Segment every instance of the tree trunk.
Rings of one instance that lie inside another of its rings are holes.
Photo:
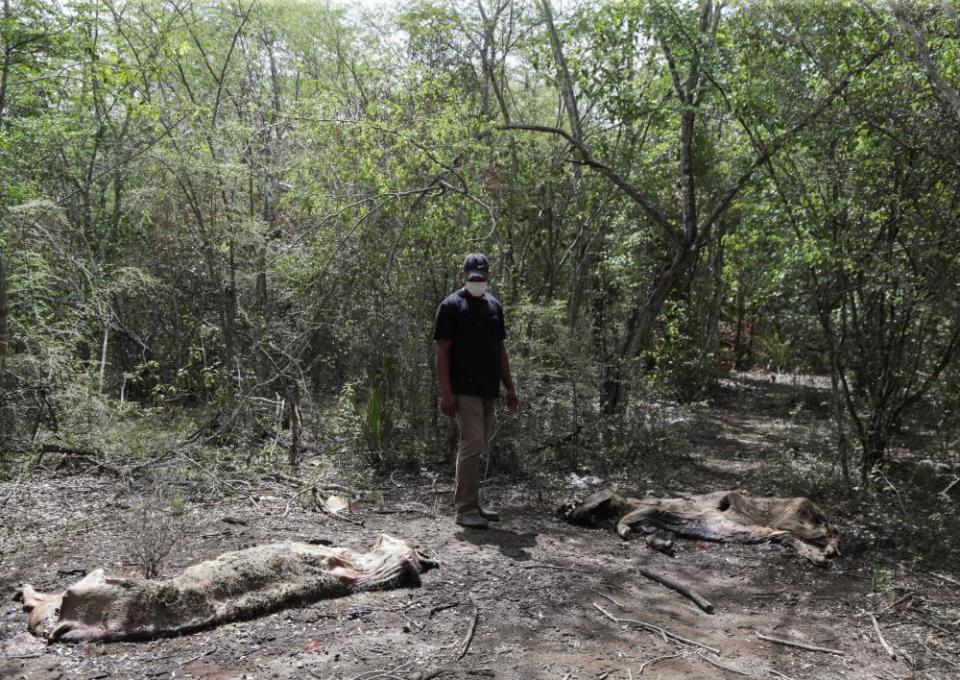
[[[737,370],[744,370],[746,363],[745,359],[747,356],[743,346],[743,341],[745,321],[745,296],[743,290],[743,285],[741,281],[737,286],[736,301],[736,326],[733,351],[734,353],[734,368]]]
[[[719,322],[723,305],[724,295],[723,277],[724,259],[723,237],[725,229],[724,225],[721,221],[717,227],[717,233],[711,250],[710,269],[710,275],[712,286],[712,295],[708,305],[704,322],[701,350],[702,356],[707,356],[716,351],[719,343]],[[715,361],[715,366],[719,367],[719,362]]]
[[[296,468],[299,464],[300,445],[302,430],[302,426],[301,413],[299,407],[299,387],[297,383],[294,383],[286,392],[286,398],[284,402],[284,416],[283,414],[284,425],[289,428],[290,434],[290,443],[288,453],[288,462],[291,468]]]
[[[5,45],[2,68],[0,66],[0,129],[2,129],[4,120],[4,114],[6,106],[6,102],[13,46],[11,45]],[[8,23],[11,18],[10,0],[4,0],[3,5],[3,19],[4,23]]]
[[[571,291],[567,309],[567,324],[569,329],[574,330],[578,325],[581,307],[583,303],[588,281],[589,274],[596,259],[596,254],[594,250],[593,235],[591,235],[578,250],[573,266],[573,271],[571,277]],[[588,229],[591,225],[584,225],[584,229]]]
[[[870,472],[884,461],[885,454],[890,436],[889,424],[884,421],[883,414],[879,412],[882,407],[878,406],[865,435],[862,442],[863,456],[861,463],[861,480],[866,481]]]
[[[649,347],[653,334],[653,328],[664,303],[693,261],[699,246],[698,213],[694,167],[695,126],[701,94],[701,68],[698,55],[693,59],[684,84],[680,79],[669,45],[661,38],[661,45],[672,74],[675,92],[683,106],[680,123],[679,168],[680,197],[683,233],[674,246],[674,251],[667,267],[658,275],[649,294],[635,307],[629,319],[618,362],[612,366],[613,371],[605,381],[605,400],[602,406],[604,414],[612,414],[621,410],[626,398],[624,375],[629,363],[640,351]],[[701,6],[700,32],[705,34],[710,27],[712,3],[707,0]],[[703,229],[710,229],[708,223]]]
[[[825,339],[829,347],[829,354],[831,378],[831,400],[837,440],[837,452],[845,484],[850,485],[849,454],[849,443],[846,433],[846,422],[843,387],[844,380],[843,367],[840,362],[840,349],[835,339],[833,324],[830,315],[832,310],[821,304],[819,311],[820,324]]]
[[[9,311],[7,289],[7,275],[5,265],[4,257],[2,249],[0,249],[0,373],[4,370],[8,344],[8,325],[7,321]]]
[[[224,364],[227,371],[232,370],[236,351],[236,320],[237,312],[235,243],[231,237],[228,250],[228,263],[229,267],[228,280],[222,291],[222,302],[224,314],[224,343],[226,355]]]
[[[937,89],[953,110],[958,119],[960,119],[960,92],[951,85],[934,62],[933,57],[924,36],[917,27],[910,22],[905,11],[907,3],[899,2],[895,0],[888,0],[888,4],[901,29],[911,38],[917,51],[918,58],[932,84]],[[953,9],[950,4],[945,2],[944,7],[948,13]],[[955,12],[951,18],[956,17]]]
[[[103,334],[99,369],[98,376],[98,391],[102,393],[108,353],[109,331],[110,326],[109,319],[105,318],[103,321]]]
[[[653,336],[653,328],[662,307],[675,287],[682,273],[686,271],[696,252],[689,248],[684,248],[675,253],[671,262],[654,283],[652,290],[644,300],[634,308],[627,324],[627,330],[617,360],[607,366],[604,379],[602,411],[609,416],[621,411],[626,404],[626,375],[630,360],[636,357],[641,350],[649,347]]]
[[[576,97],[560,40],[553,21],[553,15],[550,0],[540,0],[540,6],[548,31],[549,38],[564,104],[567,112],[571,135],[578,141],[583,142],[583,137]]]

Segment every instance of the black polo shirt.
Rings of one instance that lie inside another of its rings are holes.
[[[453,392],[457,394],[494,398],[499,395],[501,356],[501,351],[505,335],[505,327],[502,304],[487,292],[480,298],[472,296],[463,288],[443,299],[437,311],[433,336],[435,340],[452,339],[451,352],[450,379]]]

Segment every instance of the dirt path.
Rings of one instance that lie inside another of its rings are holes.
[[[505,510],[506,520],[487,532],[462,530],[444,514],[433,518],[431,505],[410,499],[441,496],[426,486],[397,493],[383,507],[393,513],[357,512],[366,522],[363,528],[301,509],[285,515],[283,498],[211,508],[198,517],[171,567],[258,542],[321,537],[360,548],[381,532],[405,537],[439,556],[442,568],[426,575],[421,589],[360,594],[180,638],[144,643],[44,647],[23,634],[23,618],[12,604],[5,607],[0,632],[9,657],[0,668],[0,677],[298,678],[424,677],[436,669],[441,677],[564,678],[637,678],[645,662],[645,676],[667,678],[735,677],[707,662],[704,657],[753,677],[827,678],[909,677],[909,662],[887,658],[868,619],[857,614],[892,602],[895,594],[871,596],[872,575],[843,560],[830,570],[816,570],[780,547],[679,542],[676,559],[649,551],[639,542],[622,542],[609,532],[579,529],[554,518],[553,509],[561,493],[502,486],[487,491]],[[106,510],[110,481],[88,477],[49,479],[40,490],[25,494],[15,514],[23,523],[19,549],[4,560],[3,587],[9,593],[16,582],[29,579],[39,588],[60,589],[77,577],[63,573],[104,565],[120,571],[110,523],[91,520]],[[708,616],[682,597],[636,574],[638,565],[647,565],[694,586],[717,606],[717,613]],[[721,651],[718,656],[671,642],[631,625],[613,623],[594,607],[595,602],[618,618],[639,618]],[[887,640],[898,650],[930,630],[895,610],[881,618]],[[758,640],[755,632],[843,650],[843,656],[789,649]],[[927,582],[924,597],[956,600],[959,592]],[[476,614],[475,634],[462,661],[455,660]],[[944,661],[941,668],[927,668],[920,677],[953,677]],[[59,508],[59,526],[32,524],[30,518],[48,517]],[[218,521],[226,515],[247,525]]]
[[[363,549],[382,531],[409,540],[439,559],[441,568],[424,575],[423,588],[354,595],[178,638],[151,642],[46,646],[26,634],[24,617],[7,597],[0,613],[0,678],[152,678],[330,678],[364,680],[379,678],[640,678],[762,678],[960,678],[960,559],[934,569],[892,557],[880,566],[863,537],[867,521],[825,504],[844,534],[861,536],[858,547],[825,570],[816,569],[782,547],[725,545],[677,540],[675,559],[649,550],[642,541],[622,542],[612,532],[571,527],[556,516],[556,508],[575,493],[561,484],[534,487],[503,481],[487,484],[486,497],[504,511],[504,521],[487,531],[466,531],[455,525],[446,509],[452,489],[427,479],[413,478],[383,485],[381,503],[364,502],[350,514],[362,527],[289,503],[292,489],[270,481],[229,502],[213,497],[192,507],[185,534],[166,564],[168,572],[227,551],[267,541],[318,539]],[[27,580],[40,590],[60,590],[94,567],[131,573],[131,565],[122,563],[119,536],[129,533],[116,518],[134,503],[109,477],[44,473],[23,488],[0,483],[0,499],[15,491],[17,499],[3,511],[1,532],[7,549],[0,564],[0,591],[10,594],[17,583]],[[656,478],[612,484],[626,493],[696,491],[740,487],[756,493],[766,492],[763,460],[781,450],[792,421],[751,415],[751,404],[734,408],[702,410],[688,425],[692,450]],[[689,584],[715,604],[718,612],[709,616],[681,596],[637,574],[641,564]],[[720,651],[716,655],[604,617],[595,604],[619,618],[641,619]],[[840,650],[842,655],[792,649],[757,639],[757,633]],[[898,657],[893,661],[883,649],[867,615],[878,611],[878,625]],[[886,610],[909,590],[915,595]],[[475,632],[460,659],[471,626]]]

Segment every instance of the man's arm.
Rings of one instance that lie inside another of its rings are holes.
[[[505,414],[509,416],[513,414],[516,410],[518,405],[518,400],[512,378],[509,362],[508,352],[505,344],[501,344],[500,365],[500,378],[504,385],[507,391],[506,398],[506,405]]]
[[[444,415],[452,418],[456,416],[456,401],[451,387],[450,374],[452,339],[444,338],[435,340],[435,368],[440,391],[439,408]]]

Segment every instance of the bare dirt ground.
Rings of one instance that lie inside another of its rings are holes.
[[[119,518],[136,501],[111,476],[88,471],[41,470],[29,482],[0,484],[0,498],[16,494],[4,507],[0,525],[8,549],[0,564],[0,587],[6,602],[0,609],[0,678],[152,678],[332,678],[359,680],[379,678],[736,678],[960,678],[960,541],[950,533],[931,545],[905,521],[890,524],[871,514],[881,505],[867,506],[796,473],[803,446],[824,438],[825,420],[796,410],[797,389],[744,379],[728,385],[729,394],[717,406],[703,407],[675,423],[690,447],[654,466],[639,462],[635,475],[603,481],[628,495],[672,495],[738,488],[757,495],[807,495],[823,507],[838,525],[848,550],[828,569],[816,569],[786,549],[769,545],[726,545],[677,540],[675,559],[650,550],[640,541],[621,542],[613,532],[569,526],[557,517],[556,508],[575,494],[560,477],[555,483],[493,479],[484,486],[487,500],[501,509],[505,519],[486,532],[456,527],[449,511],[452,479],[396,476],[380,483],[380,491],[341,519],[290,502],[296,491],[280,480],[265,481],[229,498],[192,499],[185,533],[163,568],[169,573],[225,551],[266,542],[320,538],[363,550],[382,532],[407,539],[440,560],[441,568],[425,574],[422,588],[357,594],[177,638],[141,643],[46,645],[25,633],[25,617],[8,597],[19,582],[30,582],[40,591],[59,591],[96,566],[117,573],[133,573],[117,537],[130,534]],[[637,573],[643,565],[692,586],[716,606],[716,614],[706,614],[688,600]],[[670,641],[635,624],[611,621],[597,606],[616,618],[643,620],[720,652]],[[837,654],[795,649],[760,640],[757,633],[837,650]],[[896,658],[882,648],[870,612]]]

